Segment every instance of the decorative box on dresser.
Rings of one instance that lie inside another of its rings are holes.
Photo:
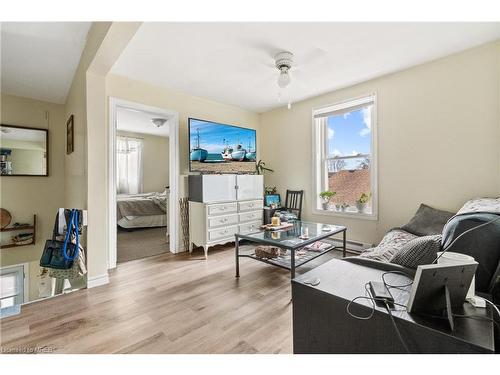
[[[203,246],[206,258],[209,247],[234,241],[234,233],[249,233],[258,230],[263,221],[263,176],[257,175],[190,175],[188,179],[189,185],[189,217],[190,253],[194,246]]]

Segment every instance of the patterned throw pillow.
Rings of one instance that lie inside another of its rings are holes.
[[[362,257],[380,261],[388,262],[392,257],[396,253],[405,245],[410,241],[418,237],[417,236],[399,229],[395,229],[388,232],[381,241],[378,246],[365,250],[360,256]]]
[[[397,252],[393,255],[389,262],[410,268],[416,269],[419,265],[430,264],[437,258],[437,252],[441,250],[441,240],[442,236],[440,235],[434,235],[419,237],[412,240],[405,245]]]

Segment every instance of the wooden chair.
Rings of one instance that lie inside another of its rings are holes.
[[[285,205],[280,209],[283,211],[287,211],[296,214],[299,220],[301,220],[301,216],[303,199],[304,190],[297,190],[299,191],[291,190],[287,190],[286,193]]]

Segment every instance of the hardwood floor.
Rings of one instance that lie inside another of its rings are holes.
[[[221,247],[210,251],[208,260],[204,260],[203,250],[175,255],[169,253],[120,264],[117,269],[110,273],[110,284],[88,290],[84,290],[23,306],[20,315],[0,320],[0,341],[2,352],[41,348],[43,352],[70,353],[292,353],[291,302],[291,289],[288,271],[248,259],[242,259],[240,263],[241,278],[234,278],[234,256],[233,247]],[[332,252],[315,260],[316,264],[340,256],[340,252]]]

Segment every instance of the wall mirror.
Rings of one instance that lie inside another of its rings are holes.
[[[0,124],[0,176],[48,176],[48,130],[10,125]]]

